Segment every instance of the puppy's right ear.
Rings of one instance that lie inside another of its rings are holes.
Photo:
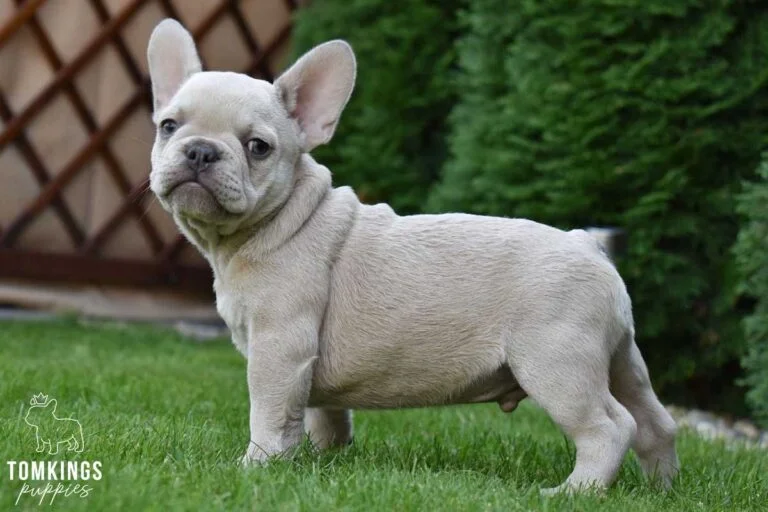
[[[178,21],[171,19],[165,19],[156,26],[149,40],[147,53],[155,112],[166,106],[185,81],[193,74],[201,71],[202,67],[192,36]]]

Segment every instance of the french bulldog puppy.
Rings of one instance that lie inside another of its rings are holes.
[[[494,401],[509,412],[526,396],[532,397],[576,444],[575,468],[565,482],[549,492],[609,486],[630,446],[635,450],[645,472],[668,486],[678,471],[674,422],[653,392],[646,366],[635,343],[631,303],[623,281],[595,238],[581,230],[565,231],[527,220],[455,214],[399,216],[386,204],[363,205],[349,187],[332,188],[330,171],[310,157],[311,149],[330,141],[355,82],[356,62],[351,46],[340,40],[319,44],[272,83],[231,72],[203,72],[192,37],[177,21],[163,20],[155,29],[147,46],[157,133],[151,156],[151,189],[185,235],[207,259],[213,271],[217,309],[230,328],[234,344],[246,358],[250,404],[250,440],[243,462],[258,462],[296,447],[306,433],[319,448],[348,443],[352,436],[351,409],[399,408]]]

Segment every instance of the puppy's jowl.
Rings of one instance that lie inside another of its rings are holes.
[[[330,140],[355,83],[356,61],[349,44],[335,40],[313,48],[272,84],[237,73],[203,72],[192,38],[179,23],[166,19],[154,29],[148,48],[157,133],[152,153],[151,188],[183,232],[211,263],[218,310],[232,331],[234,345],[246,356],[250,407],[250,439],[244,462],[262,461],[300,444],[305,431],[319,448],[348,443],[352,435],[351,409],[388,408],[496,401],[509,412],[526,396],[532,397],[572,439],[576,448],[575,469],[557,491],[610,485],[628,448],[634,448],[646,473],[668,486],[677,471],[674,422],[653,393],[646,366],[635,343],[631,304],[624,283],[593,237],[580,230],[566,232],[530,221],[459,214],[399,216],[386,204],[362,205],[349,187],[332,188],[330,171],[310,157],[310,150]]]

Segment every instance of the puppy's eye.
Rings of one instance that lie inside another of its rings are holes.
[[[169,136],[173,134],[178,128],[178,124],[175,120],[171,119],[164,119],[160,124],[160,130],[164,135]]]
[[[248,150],[253,157],[258,159],[262,159],[268,156],[272,149],[270,145],[262,139],[258,138],[255,138],[248,141],[247,146]]]

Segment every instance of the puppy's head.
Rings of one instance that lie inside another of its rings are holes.
[[[356,67],[354,55],[348,43],[337,40],[320,45],[308,52],[272,84],[243,74],[228,72],[204,72],[191,35],[175,20],[163,20],[155,29],[148,44],[148,58],[154,102],[154,120],[157,130],[151,158],[150,186],[162,205],[175,216],[199,227],[209,227],[224,235],[230,234],[245,224],[262,218],[281,206],[289,196],[295,180],[295,169],[300,155],[331,139],[342,111],[353,89]]]

